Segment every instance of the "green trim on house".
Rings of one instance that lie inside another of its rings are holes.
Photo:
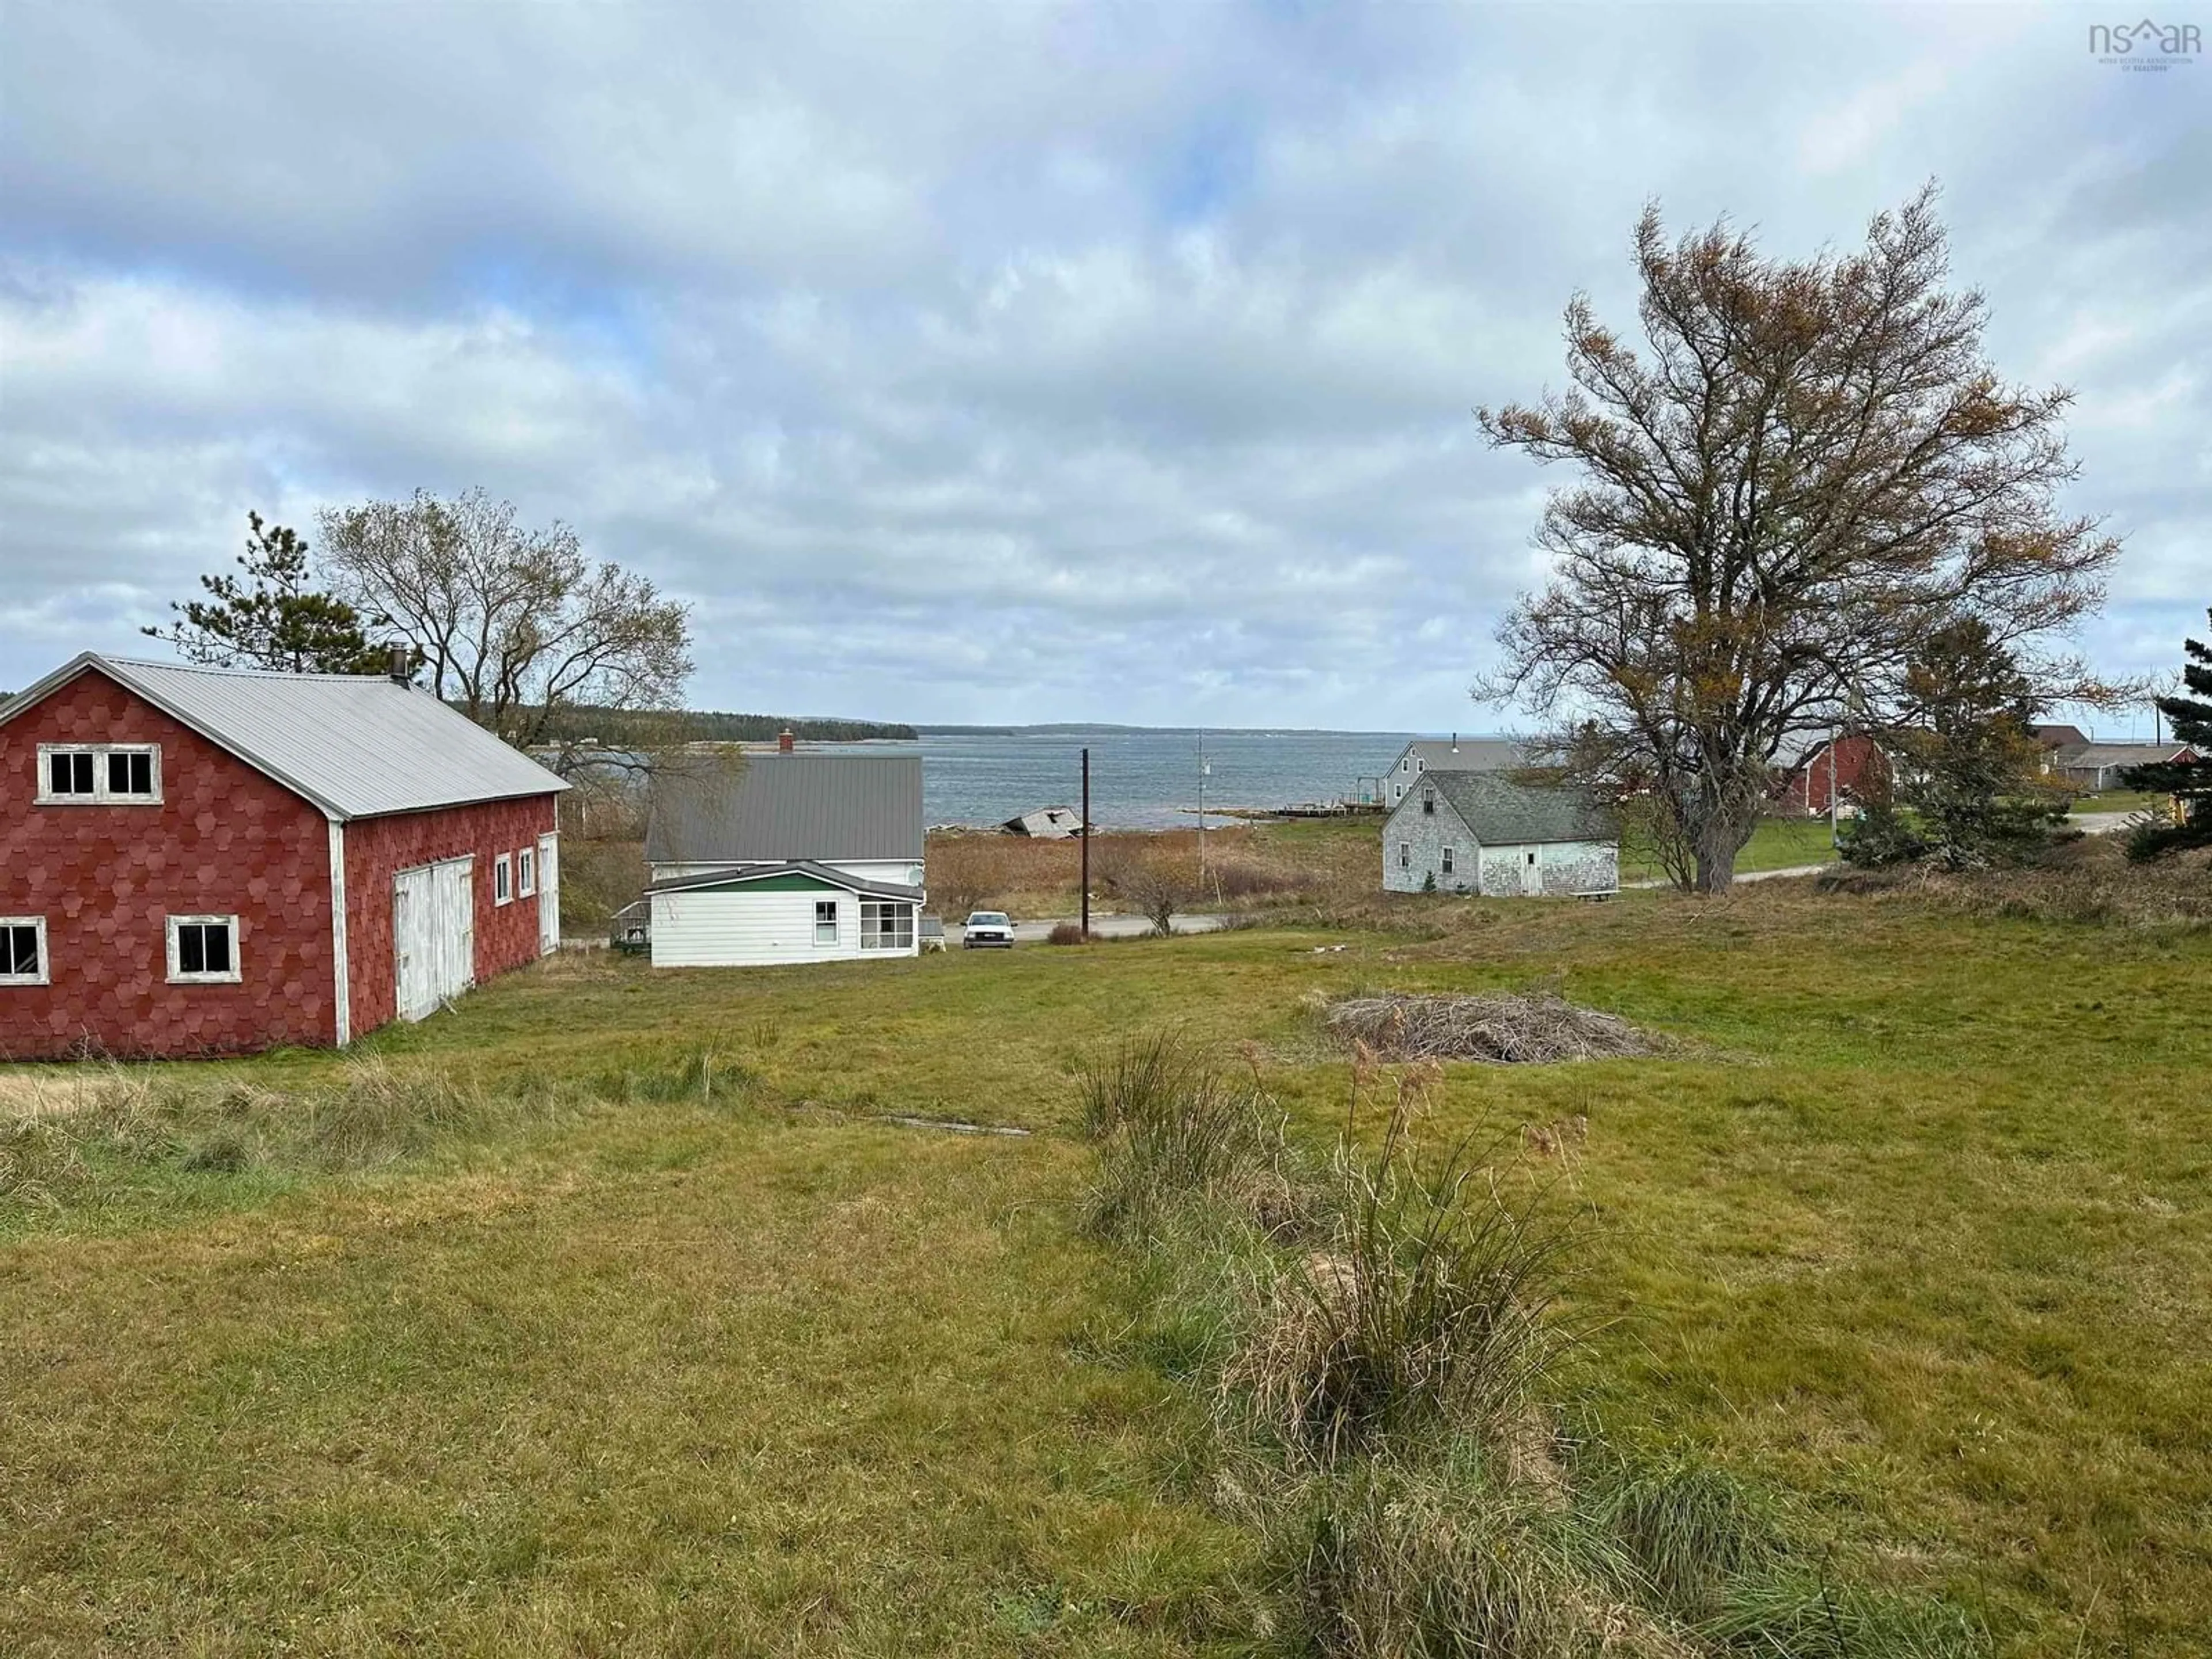
[[[797,872],[784,873],[747,879],[740,876],[708,884],[689,885],[679,890],[684,894],[736,890],[753,892],[814,891],[840,892],[851,890],[836,884]]]

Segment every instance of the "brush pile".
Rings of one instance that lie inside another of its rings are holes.
[[[1543,1063],[1650,1054],[1656,1046],[1650,1038],[1619,1016],[1577,1006],[1551,994],[1425,995],[1395,994],[1349,999],[1330,1005],[1323,1018],[1330,1034],[1346,1044],[1363,1043],[1377,1059],[1389,1062],[1423,1060],[1460,1060],[1496,1063]]]

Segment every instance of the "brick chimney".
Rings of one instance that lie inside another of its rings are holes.
[[[778,752],[783,754],[792,754],[795,748],[794,734],[787,727],[780,734],[778,739]]]

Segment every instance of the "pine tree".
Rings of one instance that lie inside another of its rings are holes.
[[[2193,747],[2198,757],[2193,761],[2160,763],[2128,769],[2120,775],[2127,788],[2173,796],[2179,804],[2176,823],[2148,825],[2130,841],[2130,856],[2152,859],[2180,849],[2212,846],[2212,647],[2190,638],[2184,642],[2188,659],[2182,675],[2185,694],[2158,698],[2157,706],[2171,724],[2174,742]]]
[[[235,561],[248,580],[228,574],[199,578],[209,599],[172,605],[180,619],[166,629],[146,626],[141,632],[169,643],[191,661],[210,665],[295,672],[368,673],[379,672],[383,658],[368,642],[363,617],[350,605],[312,587],[307,543],[289,527],[265,524],[258,514],[250,512],[247,550]]]

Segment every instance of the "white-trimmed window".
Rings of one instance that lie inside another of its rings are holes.
[[[525,848],[515,853],[517,893],[519,896],[532,896],[537,891],[536,858],[535,848]]]
[[[234,915],[173,915],[167,919],[167,978],[173,983],[235,983],[240,980],[237,917]]]
[[[863,899],[860,904],[860,949],[864,951],[911,951],[915,945],[915,906],[905,902]]]
[[[493,869],[495,904],[502,906],[510,902],[514,896],[512,883],[512,862],[509,854],[501,854],[495,858]]]
[[[0,986],[49,984],[46,948],[46,921],[43,916],[0,917]]]
[[[1401,842],[1399,848],[1399,862],[1401,869],[1410,870],[1412,849],[1410,843]]]
[[[817,900],[814,905],[814,943],[818,946],[823,945],[835,946],[839,941],[838,914],[839,907],[837,900]]]
[[[81,745],[43,744],[39,745],[39,787],[35,799],[39,804],[159,804],[161,799],[161,768],[158,744],[116,744]]]
[[[1441,873],[1449,875],[1455,872],[1455,852],[1453,847],[1448,844],[1443,847],[1441,852]]]

